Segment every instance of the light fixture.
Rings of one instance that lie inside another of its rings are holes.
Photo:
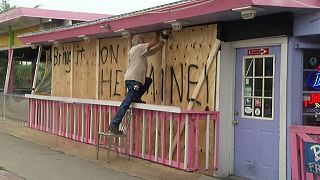
[[[36,49],[38,47],[35,45],[31,45],[31,49]]]
[[[83,38],[85,42],[90,42],[91,38],[87,36],[84,36]]]
[[[232,9],[232,11],[236,11],[240,12],[241,16],[242,19],[247,20],[255,18],[256,16],[257,11],[265,10],[262,8],[251,6],[245,6],[247,7],[243,7]]]
[[[128,30],[124,29],[120,29],[113,32],[115,32],[121,33],[121,34],[123,38],[129,38],[131,36],[131,32]]]
[[[188,23],[187,21],[179,20],[171,20],[173,21],[168,21],[163,23],[170,24],[173,30],[178,31],[176,30],[181,30],[184,25],[188,24]]]

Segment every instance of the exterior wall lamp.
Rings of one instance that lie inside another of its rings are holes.
[[[115,32],[121,33],[121,34],[123,38],[129,38],[131,36],[131,32],[128,30],[124,29],[120,29],[113,32]]]
[[[260,11],[264,9],[262,8],[260,8],[252,6],[245,6],[247,7],[243,7],[232,9],[232,11],[236,11],[240,12],[241,16],[242,19],[247,20],[255,18],[256,16],[257,11]]]
[[[180,29],[184,28],[182,27],[188,23],[186,21],[176,20],[171,20],[173,21],[168,21],[163,23],[170,24],[173,30],[177,31],[178,30],[182,30]]]

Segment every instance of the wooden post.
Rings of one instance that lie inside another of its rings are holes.
[[[166,60],[166,52],[167,44],[167,40],[163,39],[165,43],[165,44],[162,48],[162,63],[163,79],[163,84],[161,85],[166,86],[166,63],[167,65]],[[163,91],[162,94],[163,92],[162,96],[163,94],[163,101],[160,103],[166,105],[166,97],[165,99],[166,93],[166,87],[162,87]]]
[[[13,49],[10,48],[8,51],[8,63],[6,77],[4,89],[4,93],[5,95],[8,91],[9,83],[11,74],[13,59]]]
[[[70,66],[71,71],[70,78],[70,90],[69,88],[70,97],[71,97],[75,96],[73,94],[74,91],[73,90],[74,83],[73,81],[74,71],[74,62],[73,64],[74,58],[73,60],[74,54],[74,45],[72,42],[71,47],[71,56],[70,60],[71,58],[71,65],[70,63],[71,68]]]
[[[32,90],[31,94],[34,94],[35,93],[36,85],[37,77],[39,66],[40,61],[41,57],[42,50],[42,46],[40,45],[38,49],[38,53],[36,61],[36,65],[34,73],[32,88]]]
[[[99,71],[100,67],[100,40],[97,40],[96,43],[96,95],[95,99],[99,99],[100,97],[100,91],[101,93],[100,89],[101,85],[100,87],[100,69]],[[71,81],[72,83],[72,78]]]

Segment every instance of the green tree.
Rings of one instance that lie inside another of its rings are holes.
[[[0,5],[0,13],[3,13],[16,7],[15,5],[10,5],[9,1],[11,0],[1,0]]]

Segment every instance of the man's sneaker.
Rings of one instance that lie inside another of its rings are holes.
[[[146,104],[146,101],[142,101],[141,99],[137,100],[133,100],[134,103],[141,103]]]
[[[110,126],[108,128],[109,133],[112,133],[116,135],[123,135],[123,131],[120,131],[118,128]]]

